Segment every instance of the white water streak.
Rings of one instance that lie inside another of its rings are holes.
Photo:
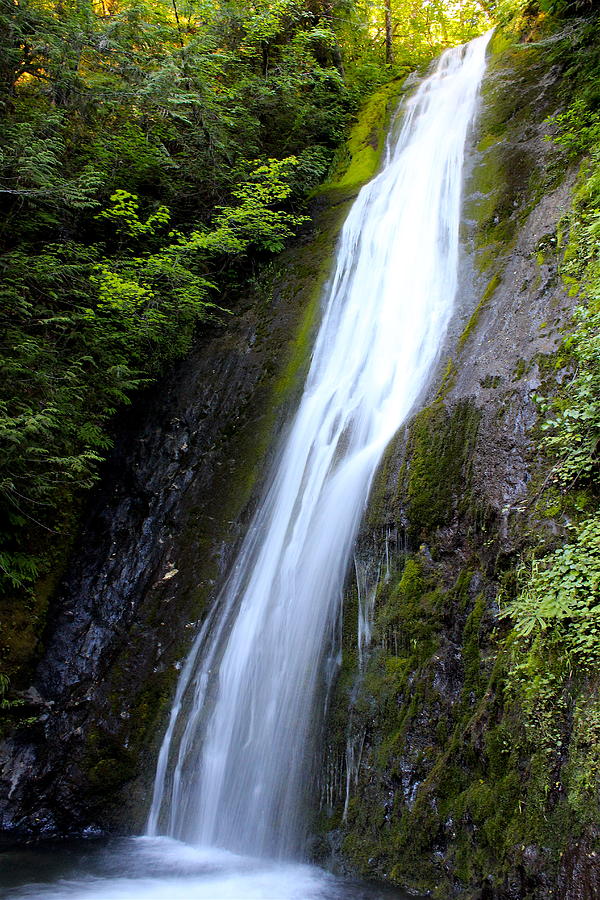
[[[375,470],[387,443],[407,417],[430,377],[452,311],[457,281],[458,237],[464,145],[484,67],[487,35],[443,54],[436,68],[406,104],[401,133],[390,145],[386,167],[359,195],[343,228],[333,277],[302,400],[266,492],[223,591],[196,640],[180,678],[169,725],[160,754],[148,830],[152,835],[165,828],[170,835],[190,841],[257,855],[284,856],[300,852],[316,705],[326,641],[334,625],[352,547]]]
[[[361,560],[354,554],[354,564],[357,592],[358,619],[357,624],[357,643],[359,659],[359,673],[363,672],[368,650],[371,643],[374,611],[377,589],[381,573],[381,563],[373,575],[369,576],[369,565]]]

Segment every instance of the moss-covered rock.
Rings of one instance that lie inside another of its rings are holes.
[[[403,92],[405,79],[398,78],[385,85],[373,94],[361,110],[356,123],[352,128],[348,139],[338,152],[335,166],[330,178],[316,193],[358,189],[377,173],[385,145],[391,114],[397,107],[399,98]]]
[[[469,461],[476,438],[480,414],[477,408],[467,401],[460,401],[449,413],[442,401],[438,401],[417,414],[411,426],[407,452],[407,462],[401,473],[399,491],[406,514],[410,534],[415,536],[431,534],[436,527],[453,521],[460,507],[468,505],[469,483]]]
[[[570,46],[578,46],[580,22],[561,35],[538,29],[534,45],[496,35],[465,195],[467,223],[464,234],[473,268],[465,267],[457,313],[444,359],[423,406],[389,449],[375,481],[358,553],[373,572],[380,562],[382,574],[377,585],[371,649],[357,669],[354,635],[344,635],[343,675],[335,694],[325,754],[339,766],[324,776],[329,801],[319,825],[328,836],[330,864],[342,871],[387,879],[437,897],[592,900],[600,889],[591,848],[598,835],[596,728],[598,685],[589,674],[570,672],[566,656],[518,639],[498,610],[519,591],[522,555],[532,548],[553,546],[565,540],[565,522],[581,514],[551,487],[551,462],[540,453],[536,391],[551,392],[569,369],[558,350],[562,329],[570,325],[573,299],[559,281],[560,220],[570,206],[574,172],[545,137],[545,121],[564,101]]]

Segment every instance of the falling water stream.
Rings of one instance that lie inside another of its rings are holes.
[[[383,170],[358,196],[344,225],[303,396],[281,449],[269,483],[228,578],[183,667],[158,763],[147,837],[129,845],[126,858],[161,857],[163,868],[176,857],[197,873],[186,880],[185,898],[271,898],[275,900],[382,895],[352,893],[347,884],[339,894],[331,876],[291,860],[303,857],[307,803],[311,801],[317,701],[324,688],[324,661],[339,612],[342,588],[374,473],[388,442],[407,417],[431,376],[453,309],[457,280],[462,174],[466,137],[475,112],[489,34],[443,54],[432,73],[403,105],[399,131],[390,135]],[[13,896],[116,898],[165,896],[173,890],[165,873],[144,877],[137,871],[52,884],[34,895],[25,887]]]

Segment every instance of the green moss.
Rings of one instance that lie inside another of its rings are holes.
[[[559,182],[564,175],[564,166],[554,165],[554,159],[559,156],[549,147],[542,156],[531,151],[523,140],[523,135],[531,132],[532,123],[536,125],[556,109],[558,86],[547,87],[541,96],[538,88],[550,65],[548,55],[537,45],[518,43],[518,35],[498,29],[490,45],[490,58],[487,77],[483,87],[483,106],[479,122],[480,139],[477,148],[476,164],[471,174],[466,193],[466,218],[475,224],[474,233],[477,249],[476,261],[480,271],[498,270],[498,264],[513,245],[517,229],[545,193]]]
[[[375,175],[379,167],[384,147],[390,115],[404,89],[404,79],[396,79],[378,90],[363,107],[344,147],[338,155],[337,164],[331,178],[318,192],[342,189],[346,190],[360,187]]]
[[[479,412],[469,401],[462,401],[448,411],[442,402],[437,401],[417,414],[412,423],[407,451],[407,467],[405,475],[399,486],[399,492],[405,503],[411,534],[415,536],[431,532],[437,527],[452,520],[459,506],[464,506],[466,499],[465,487],[468,483],[470,455],[475,443],[480,416]]]
[[[526,373],[529,369],[530,363],[520,358],[515,369],[512,377],[514,381],[520,380]]]
[[[530,747],[532,737],[523,726],[519,703],[504,704],[505,654],[488,661],[490,632],[484,621],[487,607],[483,593],[469,601],[474,573],[464,568],[450,590],[443,589],[435,572],[420,553],[408,558],[400,575],[381,594],[381,605],[377,610],[376,638],[385,649],[373,654],[362,689],[367,696],[360,702],[374,741],[365,769],[369,778],[358,787],[347,823],[342,824],[344,857],[364,875],[387,876],[418,891],[435,887],[434,896],[445,897],[458,885],[477,885],[492,872],[499,881],[521,864],[519,846],[543,845],[549,873],[559,862],[559,847],[566,827],[574,833],[569,811],[559,804],[554,810],[548,805],[550,778],[556,778],[550,757]],[[438,646],[450,609],[466,613],[459,643],[464,667],[461,701],[445,714],[435,711],[440,698],[432,688],[432,678],[439,652]],[[588,755],[600,719],[582,708],[579,721],[593,721],[578,742]],[[407,768],[421,783],[413,802],[407,806],[400,790]],[[576,760],[577,772],[584,772],[582,797],[595,788],[594,757],[588,757],[587,766]],[[395,796],[392,809],[374,804],[373,785],[381,781],[382,796]],[[397,648],[390,645],[390,626],[396,624],[403,635]],[[421,724],[434,716],[435,730],[428,726],[427,744],[422,744]]]
[[[596,695],[581,697],[575,707],[573,718],[573,732],[570,757],[564,775],[569,806],[576,812],[578,821],[586,825],[598,823],[599,814],[600,776],[600,701]]]
[[[457,373],[457,368],[453,359],[449,358],[446,364],[441,377],[440,384],[436,398],[438,400],[443,400],[447,395],[454,385]]]
[[[470,336],[475,330],[479,322],[483,310],[495,292],[501,282],[499,275],[494,275],[490,280],[477,306],[473,312],[469,320],[458,341],[458,350],[462,351]]]
[[[502,377],[497,375],[488,375],[480,381],[481,388],[490,389],[494,389],[499,387],[502,383]]]
[[[88,792],[101,798],[110,797],[134,777],[137,770],[137,762],[135,756],[129,748],[124,747],[114,735],[100,729],[90,732],[84,764],[87,775],[87,783],[86,787]]]
[[[480,595],[477,599],[474,606],[465,623],[462,638],[462,653],[464,669],[463,694],[463,701],[469,705],[480,698],[485,683],[480,656],[480,636],[482,619],[485,608],[484,598]]]
[[[284,369],[277,378],[273,388],[274,398],[280,402],[290,396],[297,387],[302,375],[306,372],[310,357],[319,302],[326,277],[329,273],[329,263],[322,277],[315,286],[313,294],[306,306],[297,332],[288,353],[288,359]]]

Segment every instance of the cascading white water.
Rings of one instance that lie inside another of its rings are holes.
[[[281,857],[300,851],[316,697],[321,682],[323,654],[336,616],[355,535],[380,456],[426,386],[447,327],[456,294],[462,167],[467,132],[474,114],[489,34],[443,54],[434,70],[405,105],[401,133],[389,142],[385,169],[359,193],[342,231],[336,264],[302,400],[274,470],[271,483],[252,522],[230,576],[196,640],[180,678],[168,728],[160,753],[148,833],[163,832],[193,843],[216,846],[248,854]]]

